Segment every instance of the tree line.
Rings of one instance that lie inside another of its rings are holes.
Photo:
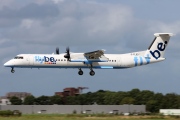
[[[82,94],[76,96],[72,96],[62,97],[55,95],[57,96],[41,96],[39,97],[29,96],[24,99],[24,101],[16,97],[12,97],[10,98],[10,102],[14,105],[55,105],[53,104],[62,105],[90,105],[94,104],[103,105],[120,105],[127,104],[142,105],[146,105],[146,107],[147,111],[152,112],[158,112],[160,108],[161,109],[179,109],[180,107],[180,95],[173,93],[168,93],[164,95],[165,94],[159,93],[154,93],[153,91],[145,90],[133,89],[130,91],[125,92],[121,91],[117,91],[119,92],[101,90],[94,92],[90,92]]]

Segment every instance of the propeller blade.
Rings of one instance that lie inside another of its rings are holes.
[[[66,52],[68,55],[70,50],[68,46],[66,49]]]
[[[57,46],[56,50],[56,54],[59,54],[59,48]]]
[[[64,58],[67,58],[68,62],[70,59],[70,48],[68,46],[66,49],[66,55],[65,53]]]

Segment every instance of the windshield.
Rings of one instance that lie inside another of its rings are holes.
[[[21,56],[18,56],[14,57],[14,59],[23,59],[23,57]]]

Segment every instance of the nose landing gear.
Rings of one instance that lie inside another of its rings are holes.
[[[13,67],[12,66],[11,73],[14,73],[15,71]]]
[[[78,74],[81,75],[83,75],[83,72],[80,67]]]

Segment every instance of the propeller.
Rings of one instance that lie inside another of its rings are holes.
[[[66,49],[66,55],[65,53],[64,58],[67,58],[68,62],[70,59],[70,50],[68,46]]]
[[[59,54],[59,48],[57,46],[56,50],[56,54]]]

